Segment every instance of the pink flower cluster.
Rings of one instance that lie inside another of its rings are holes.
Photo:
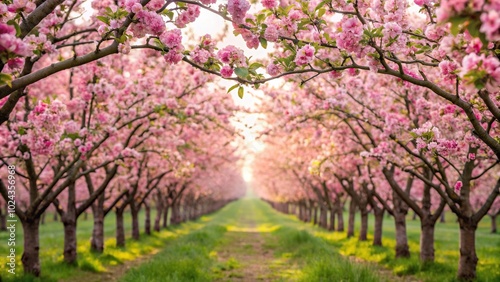
[[[200,0],[201,3],[205,5],[208,5],[216,3],[217,0]]]
[[[165,23],[160,15],[153,11],[148,11],[140,10],[136,15],[136,16],[139,21],[139,22],[136,26],[140,25],[141,29],[143,29],[143,34],[147,34],[160,35],[165,29]]]
[[[143,8],[140,2],[140,0],[125,0],[124,5],[126,11],[138,14]]]
[[[272,42],[276,42],[278,40],[279,36],[279,30],[277,25],[273,24],[269,24],[266,29],[264,33],[264,38],[268,41]]]
[[[245,58],[243,50],[240,49],[232,45],[229,45],[219,50],[217,54],[217,57],[222,63],[231,65],[235,65],[239,67],[244,66],[246,66],[246,58]]]
[[[31,52],[29,45],[19,38],[16,37],[16,32],[14,27],[4,23],[0,23],[0,53],[4,53],[8,56],[5,57],[20,56],[30,56]]]
[[[304,46],[298,50],[294,61],[298,66],[301,66],[309,64],[313,59],[315,52],[315,48],[310,45],[306,45]]]
[[[273,63],[269,63],[267,67],[267,73],[272,76],[276,76],[280,74],[282,71],[281,65]]]
[[[192,22],[196,20],[200,14],[199,6],[190,4],[187,5],[187,10],[186,10],[181,13],[180,13],[175,22],[176,26],[180,28],[184,28],[187,24]]]
[[[480,19],[482,24],[479,30],[485,34],[487,39],[491,41],[500,41],[500,1],[497,1],[499,6],[494,9],[485,10],[485,12],[481,14]]]
[[[491,92],[498,92],[500,85],[500,62],[498,58],[491,56],[486,57],[484,54],[479,55],[472,53],[465,56],[462,61],[462,67],[460,75],[466,82],[471,77],[475,77],[486,81],[486,89]],[[483,77],[476,77],[481,76]]]
[[[275,0],[262,0],[262,3],[263,7],[267,8],[268,9],[272,9],[277,7],[277,1]]]
[[[454,81],[456,78],[456,71],[458,68],[457,64],[456,63],[452,61],[445,60],[441,62],[440,61],[439,66],[440,70],[442,75],[444,76],[446,80],[450,81]]]
[[[235,23],[240,24],[242,23],[247,11],[250,9],[250,4],[245,0],[229,0],[228,3],[227,7],[227,11],[231,14],[232,18]]]
[[[209,59],[210,58],[215,57],[214,53],[215,47],[215,42],[214,42],[209,34],[207,34],[201,38],[201,43],[194,48],[190,53],[192,60],[198,64],[205,64]]]
[[[335,36],[336,41],[339,48],[344,49],[349,52],[359,52],[360,48],[359,42],[361,41],[363,32],[363,27],[361,23],[357,18],[352,17],[350,18],[345,18],[341,21],[339,23],[341,30],[341,32],[336,33]]]
[[[431,122],[427,122],[421,127],[411,131],[417,135],[416,141],[418,150],[425,149],[430,151],[434,151],[444,156],[455,156],[460,149],[459,144],[456,142],[458,141],[441,138],[441,133],[437,127],[433,126]]]
[[[182,44],[182,35],[179,29],[172,30],[166,31],[160,35],[160,40],[169,50],[164,57],[167,63],[172,64],[176,64],[182,60],[183,56],[182,52],[184,51],[184,47]]]
[[[500,1],[496,0],[475,0],[471,1],[463,0],[441,0],[440,6],[436,12],[438,21],[440,22],[444,22],[455,16],[467,16],[473,13],[481,13],[480,18],[481,24],[480,31],[485,34],[487,39],[491,41],[496,41],[500,39]]]
[[[36,7],[36,5],[34,2],[26,0],[15,0],[11,3],[13,4],[8,5],[8,11],[12,13],[18,13],[22,12],[26,14],[28,14],[32,12]]]
[[[228,78],[232,76],[233,72],[233,68],[232,68],[228,65],[226,65],[221,68],[220,73],[223,78]]]
[[[66,110],[65,105],[56,100],[49,104],[41,102],[38,103],[28,117],[28,123],[23,126],[26,130],[26,132],[20,136],[21,143],[27,145],[30,151],[33,156],[51,154],[57,143],[61,138],[63,131],[62,120],[68,118],[69,114]]]

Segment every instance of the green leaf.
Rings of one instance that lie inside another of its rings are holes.
[[[232,86],[228,89],[227,93],[231,92],[233,90],[239,86],[239,84],[236,84]]]
[[[249,72],[247,68],[243,68],[237,67],[239,68],[235,68],[235,71],[234,69],[235,74],[239,77],[244,78],[248,76]]]
[[[241,85],[238,90],[238,96],[241,100],[243,97],[244,93],[244,89]]]
[[[173,20],[174,16],[174,12],[168,9],[166,9],[161,13],[166,16],[171,20]]]
[[[124,44],[122,43],[126,42],[127,38],[125,34],[124,34],[119,38],[117,40],[118,42]]]
[[[267,40],[265,38],[261,37],[259,37],[259,39],[261,46],[265,49],[267,49]]]
[[[255,70],[261,67],[262,67],[264,66],[260,63],[256,62],[254,63],[252,63],[249,67],[250,70]]]
[[[319,8],[318,14],[318,18],[320,18],[326,13],[326,9],[322,8],[320,10]]]
[[[466,17],[456,16],[455,17],[451,17],[449,21],[451,23],[451,27],[450,29],[451,33],[455,36],[460,32],[461,26],[467,19]]]
[[[110,25],[110,21],[108,17],[102,16],[97,16],[96,18],[101,21],[107,24],[108,25]]]
[[[12,79],[11,75],[3,73],[0,73],[0,85],[6,84],[10,87],[12,87]]]

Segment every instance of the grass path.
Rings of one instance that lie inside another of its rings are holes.
[[[217,256],[217,263],[214,270],[217,280],[226,281],[273,281],[282,280],[289,277],[293,273],[294,267],[287,259],[275,258],[272,245],[274,238],[271,232],[276,228],[269,228],[271,225],[268,218],[260,212],[257,206],[251,202],[246,202],[246,204],[241,206],[235,215],[235,222],[227,226],[227,230],[219,245],[214,249]]]
[[[127,272],[119,281],[129,282],[164,281],[308,281],[395,281],[370,265],[351,261],[341,256],[324,240],[303,229],[311,227],[288,216],[282,215],[274,211],[265,203],[256,199],[247,198],[230,204],[219,212],[201,219],[205,226],[173,241],[150,260]]]

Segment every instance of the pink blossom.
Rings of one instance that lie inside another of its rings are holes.
[[[219,50],[217,54],[218,59],[223,63],[228,64],[234,64],[238,66],[245,66],[246,62],[244,54],[242,50],[232,45],[229,45]]]
[[[193,22],[198,17],[200,13],[199,6],[190,4],[187,4],[188,8],[178,16],[175,22],[176,26],[180,28],[184,27],[189,23]]]
[[[231,14],[232,18],[235,23],[239,24],[243,23],[243,20],[247,11],[250,9],[250,4],[245,0],[228,0],[227,9],[227,11]]]
[[[482,23],[480,30],[481,32],[485,33],[488,40],[493,41],[500,40],[500,11],[492,9],[490,9],[490,10],[483,13],[482,13],[480,18]]]
[[[441,71],[441,73],[446,77],[444,78],[449,79],[451,80],[456,78],[456,76],[455,71],[456,71],[458,67],[456,63],[454,62],[445,60],[439,63],[439,67]]]
[[[276,7],[277,7],[277,3],[276,0],[262,0],[262,3],[263,7],[267,8],[268,9],[272,9]]]
[[[279,75],[282,71],[281,66],[277,64],[271,63],[267,65],[267,73],[272,76],[276,76]]]
[[[279,31],[277,26],[273,24],[269,24],[266,29],[264,33],[264,37],[267,41],[274,42],[278,40],[279,36]]]
[[[220,72],[222,77],[227,78],[231,77],[233,73],[233,69],[230,66],[226,65],[222,67]]]
[[[158,35],[162,34],[165,29],[165,23],[160,15],[153,11],[149,11],[141,10],[135,15],[138,19],[140,24],[143,24],[142,28],[143,28],[145,33],[147,34],[151,34]]]
[[[73,141],[75,142],[73,142],[76,147],[80,147],[82,143],[81,139],[78,139],[78,138]]]
[[[180,30],[178,29],[172,29],[174,30],[170,30],[166,31],[160,35],[160,39],[165,46],[166,46],[170,49],[173,49],[181,45],[182,41],[182,34]]]
[[[315,53],[315,48],[310,45],[306,45],[304,46],[298,50],[294,61],[298,66],[306,65],[310,63],[313,59],[313,57]]]
[[[457,181],[454,186],[454,189],[456,193],[459,193],[460,192],[462,187],[463,187],[463,185],[462,181]]]
[[[142,5],[140,3],[137,3],[133,4],[133,5],[130,10],[133,13],[140,13],[138,12],[142,11]]]
[[[170,109],[174,109],[178,107],[178,103],[177,103],[176,99],[172,98],[170,98],[165,101],[165,105]]]
[[[428,5],[429,5],[430,1],[431,0],[414,0],[414,3],[419,6]]]
[[[119,44],[118,49],[119,52],[123,54],[129,54],[131,50],[131,46],[130,46],[129,42],[126,42],[122,44]]]
[[[165,61],[170,64],[176,64],[180,62],[184,56],[182,53],[179,53],[173,50],[170,50],[164,57]]]

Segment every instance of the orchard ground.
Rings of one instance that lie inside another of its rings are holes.
[[[62,223],[49,220],[41,227],[40,238],[42,268],[43,272],[40,278],[17,275],[14,279],[6,274],[5,258],[0,258],[3,281],[179,281],[375,281],[454,281],[458,257],[458,225],[450,213],[445,223],[438,223],[436,229],[436,263],[422,265],[418,258],[419,222],[408,219],[408,232],[412,258],[394,260],[394,234],[393,219],[385,218],[383,247],[372,247],[370,241],[360,242],[356,238],[346,238],[345,232],[330,232],[299,221],[295,217],[281,214],[271,209],[266,203],[254,198],[244,198],[227,206],[218,212],[195,221],[172,227],[150,236],[142,235],[139,241],[128,240],[125,248],[114,248],[115,221],[113,216],[107,217],[105,222],[106,246],[103,255],[91,253],[89,249],[89,240],[92,230],[92,218],[78,221],[78,267],[64,265],[61,251],[63,242]],[[477,243],[479,260],[478,269],[478,281],[500,281],[500,235],[489,233],[489,220],[483,220],[478,228]],[[17,233],[18,245],[22,245],[22,233]],[[0,233],[0,241],[6,241],[6,233]],[[130,220],[126,219],[126,230],[130,231]],[[0,253],[7,253],[3,243],[0,248]],[[17,252],[19,260],[22,249],[18,246]],[[17,272],[22,273],[19,263]]]

